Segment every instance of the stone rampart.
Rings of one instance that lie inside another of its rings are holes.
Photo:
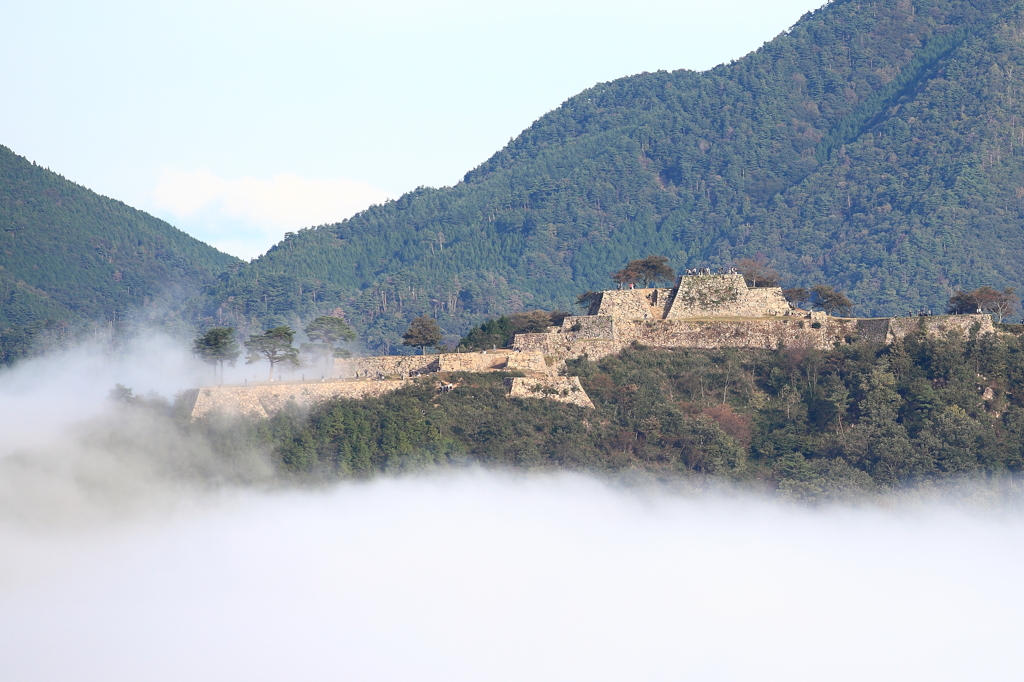
[[[291,400],[301,407],[308,407],[320,402],[332,399],[377,397],[394,391],[405,386],[406,382],[399,380],[381,381],[354,381],[306,382],[285,382],[252,386],[229,386],[200,388],[191,415],[193,420],[218,412],[229,414],[265,418],[272,416],[278,412]]]
[[[542,352],[513,352],[508,357],[508,361],[504,369],[515,371],[519,371],[532,374],[555,372],[557,365],[554,361],[550,365]]]
[[[552,328],[552,333],[571,334],[576,334],[575,338],[604,338],[609,339],[614,338],[615,334],[614,328],[615,318],[610,316],[566,316],[561,326]]]
[[[341,359],[336,359],[334,367],[335,376],[345,378],[407,377],[436,372],[481,372],[504,368],[512,351],[504,349],[497,351],[490,351],[467,353],[448,353],[432,355],[397,356],[383,356]]]
[[[593,409],[594,405],[582,387],[578,377],[550,376],[519,377],[507,379],[506,384],[510,387],[509,398],[523,398],[546,399]]]
[[[344,359],[334,359],[334,376],[341,378],[357,378],[400,377],[436,371],[439,355],[414,355],[410,356],[381,356]]]
[[[965,315],[949,315],[894,318],[890,320],[886,343],[893,343],[902,339],[909,334],[922,331],[931,336],[945,336],[951,332],[965,336],[969,335],[976,325],[979,334],[991,333],[995,331],[991,316],[987,314],[969,314]]]
[[[653,347],[682,347],[712,349],[729,347],[775,349],[784,346],[794,346],[827,349],[851,333],[854,321],[846,321],[833,318],[830,322],[815,328],[809,319],[785,317],[777,319],[747,319],[741,320],[713,319],[667,320],[650,322],[636,321],[619,321],[616,326],[617,340],[624,346],[634,342]]]
[[[783,346],[794,346],[829,349],[837,344],[863,340],[879,343],[892,343],[915,331],[923,331],[930,335],[942,335],[952,332],[966,336],[977,325],[979,333],[993,332],[994,328],[989,315],[968,315],[909,318],[838,318],[819,313],[793,312],[789,315],[776,317],[735,319],[723,318],[648,320],[614,320],[614,324],[595,327],[589,330],[601,336],[590,336],[583,325],[577,332],[567,331],[571,326],[564,326],[555,333],[515,335],[514,349],[569,359],[586,355],[593,359],[616,353],[634,342],[653,347],[685,347],[710,349],[731,347],[773,349]]]
[[[610,290],[602,292],[601,300],[596,314],[600,316],[612,316],[625,319],[663,319],[671,298],[672,289],[662,288],[651,289],[634,289]]]
[[[505,368],[512,351],[504,350],[502,351],[491,351],[476,353],[451,353],[438,355],[438,371],[445,372],[485,372]]]
[[[790,315],[793,311],[779,287],[750,288],[746,284],[743,276],[738,274],[692,275],[680,277],[672,304],[664,317],[670,319],[713,317],[769,317]]]

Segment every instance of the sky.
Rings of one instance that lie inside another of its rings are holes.
[[[295,229],[341,220],[368,206],[421,186],[451,186],[541,116],[574,94],[594,84],[645,71],[709,68],[753,51],[820,5],[822,0],[633,0],[629,2],[566,0],[495,2],[386,0],[355,2],[185,0],[159,3],[41,1],[3,3],[0,84],[5,97],[0,112],[0,144],[84,186],[147,211],[235,256],[252,259]]]

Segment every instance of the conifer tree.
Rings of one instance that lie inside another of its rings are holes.
[[[268,381],[272,381],[274,368],[279,364],[286,363],[297,367],[299,351],[292,345],[295,333],[289,326],[280,326],[271,329],[260,335],[252,335],[245,343],[248,353],[246,364],[250,364],[266,359],[270,366],[268,376]]]
[[[193,353],[205,362],[213,365],[216,381],[217,367],[220,366],[220,380],[223,381],[224,371],[224,363],[227,362],[233,366],[241,353],[240,347],[234,337],[234,327],[216,327],[195,338],[193,345]]]
[[[425,355],[425,346],[435,346],[442,340],[442,333],[440,328],[435,319],[428,316],[421,316],[413,320],[407,331],[403,336],[403,345],[419,347]]]

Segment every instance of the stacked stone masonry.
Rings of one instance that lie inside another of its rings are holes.
[[[309,407],[319,402],[340,398],[358,398],[377,397],[394,391],[407,384],[402,380],[384,381],[283,382],[253,386],[232,386],[206,387],[199,389],[191,415],[194,420],[216,413],[265,418],[275,415],[291,401],[301,407]]]
[[[752,288],[747,286],[742,275],[736,274],[717,275],[692,275],[680,277],[674,288],[612,290],[603,292],[600,300],[592,314],[632,320],[646,320],[715,317],[772,317],[798,314],[786,300],[780,287],[766,287]]]
[[[548,375],[533,377],[518,377],[507,379],[506,384],[509,388],[509,398],[535,398],[546,399],[592,409],[594,405],[582,387],[578,377]]]
[[[603,292],[586,316],[567,316],[560,327],[549,327],[547,333],[517,334],[511,350],[431,355],[367,357],[334,361],[334,375],[342,379],[319,383],[288,383],[241,387],[200,388],[192,414],[196,419],[218,411],[262,417],[273,415],[290,402],[303,406],[338,397],[355,398],[377,396],[402,388],[408,378],[438,372],[518,371],[528,375],[506,380],[510,397],[547,399],[585,407],[594,407],[576,377],[558,376],[565,360],[585,355],[594,360],[617,353],[634,343],[655,347],[776,349],[784,346],[828,349],[860,339],[891,344],[918,330],[936,336],[995,332],[990,315],[969,315],[898,318],[842,318],[792,308],[777,287],[749,288],[740,274],[683,276],[674,288],[612,290]]]

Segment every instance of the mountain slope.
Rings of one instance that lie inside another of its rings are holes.
[[[860,314],[888,314],[941,306],[954,287],[1024,285],[1024,181],[1021,88],[1024,83],[1024,9],[1002,0],[852,0],[834,3],[802,18],[791,30],[738,61],[701,73],[683,71],[642,74],[593,87],[546,115],[453,188],[419,190],[345,221],[293,234],[254,263],[234,266],[197,303],[199,314],[242,324],[289,322],[341,307],[371,345],[390,347],[412,316],[433,313],[449,334],[457,334],[479,318],[525,307],[568,306],[579,291],[608,286],[607,275],[629,259],[657,252],[669,256],[676,268],[727,264],[736,258],[764,253],[793,285],[827,281],[850,293]]]
[[[226,266],[237,261],[156,218],[84,188],[26,160],[5,147],[0,147],[0,329],[30,325],[47,320],[73,323],[117,321],[140,309],[172,306],[197,292]]]

